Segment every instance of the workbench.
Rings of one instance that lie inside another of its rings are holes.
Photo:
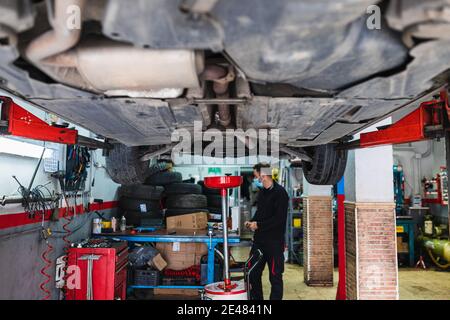
[[[140,232],[133,233],[130,231],[110,233],[104,233],[93,235],[96,237],[102,237],[118,239],[127,241],[132,244],[134,243],[153,242],[174,242],[203,243],[207,244],[208,249],[207,262],[207,280],[208,284],[214,282],[214,261],[215,249],[218,244],[223,242],[222,233],[215,231],[213,236],[209,237],[207,234],[207,230],[187,231],[178,231],[175,233],[162,229],[157,230],[153,228],[135,228]],[[175,289],[201,289],[205,286],[144,286],[130,285],[128,289],[152,289],[156,288]],[[240,239],[238,235],[229,234],[228,239],[228,243],[231,245],[240,243]]]

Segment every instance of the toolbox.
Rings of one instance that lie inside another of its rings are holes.
[[[126,288],[128,257],[128,246],[126,241],[115,241],[99,239],[93,239],[76,244],[68,250],[68,268],[76,266],[80,277],[79,281],[67,281],[66,300],[103,300],[126,299]],[[68,271],[68,278],[72,274]]]

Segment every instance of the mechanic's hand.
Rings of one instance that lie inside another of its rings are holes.
[[[252,222],[246,221],[245,224],[246,227],[252,231],[254,231],[258,229],[257,222]]]

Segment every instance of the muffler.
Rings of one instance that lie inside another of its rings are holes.
[[[57,0],[53,9],[49,4],[48,9],[49,20],[53,30],[48,31],[31,42],[26,49],[25,54],[28,60],[56,81],[78,88],[108,95],[121,95],[151,97],[158,97],[162,95],[166,98],[176,97],[182,94],[184,88],[200,88],[199,75],[204,70],[204,57],[201,51],[171,49],[159,50],[135,47],[132,45],[114,41],[103,37],[89,38],[80,43],[81,29],[71,29],[67,23],[67,12],[70,5],[80,7],[81,19],[83,19],[83,13],[86,9],[87,1],[83,0]]]

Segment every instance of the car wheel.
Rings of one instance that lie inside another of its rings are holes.
[[[336,150],[333,144],[316,146],[312,148],[311,153],[312,162],[303,162],[303,170],[305,178],[310,184],[319,185],[333,185],[337,184],[344,174],[347,160],[347,150]]]
[[[114,182],[124,185],[142,184],[150,173],[149,161],[140,161],[141,152],[139,147],[128,147],[122,144],[116,144],[113,149],[109,151],[109,155],[106,158],[106,171]]]

